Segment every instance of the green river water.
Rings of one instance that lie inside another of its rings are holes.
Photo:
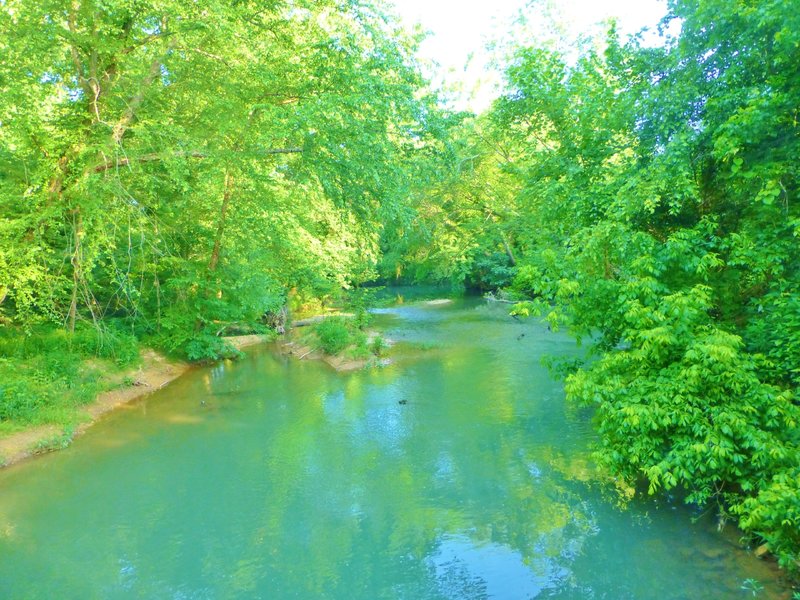
[[[771,565],[740,549],[732,527],[719,534],[715,522],[678,503],[640,500],[621,509],[614,494],[593,482],[589,452],[593,437],[589,412],[564,402],[562,387],[540,364],[542,354],[576,355],[574,342],[532,321],[520,323],[508,318],[505,308],[472,299],[445,305],[409,304],[378,311],[375,322],[398,343],[394,365],[338,375],[325,364],[278,356],[268,347],[255,349],[243,360],[195,370],[164,389],[99,422],[68,449],[0,472],[0,598],[86,599],[127,598],[202,599],[228,598],[465,599],[481,598],[670,599],[753,598],[787,598]]]

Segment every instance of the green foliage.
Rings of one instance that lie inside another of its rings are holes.
[[[552,282],[548,280],[547,276],[536,265],[530,264],[524,264],[517,269],[514,275],[511,285],[513,290],[517,292],[524,297],[532,298],[541,296],[550,297],[554,294],[555,289]]]
[[[190,361],[212,361],[221,358],[238,358],[243,354],[225,340],[219,337],[207,334],[199,334],[185,340],[181,347]]]
[[[368,337],[366,332],[355,327],[351,332],[351,338],[350,345],[346,353],[349,357],[358,360],[364,360],[369,359],[372,355],[368,341]]]
[[[354,313],[353,323],[357,329],[363,330],[368,326],[371,321],[372,317],[368,310],[374,304],[376,296],[382,288],[378,287],[367,288],[365,287],[357,287],[349,291],[344,300],[346,307]]]
[[[758,357],[760,370],[766,379],[791,385],[796,388],[800,382],[800,335],[787,335],[787,332],[800,332],[800,289],[795,288],[790,291],[778,292],[770,292],[753,302],[752,313],[746,331],[750,351]]]
[[[573,375],[579,371],[584,365],[585,361],[581,358],[565,357],[545,355],[542,359],[542,363],[557,379],[565,379],[569,376]]]
[[[73,334],[47,326],[37,326],[27,333],[11,328],[0,328],[0,413],[0,431],[11,431],[25,425],[49,423],[70,424],[76,417],[75,408],[92,400],[102,387],[101,376],[103,371],[132,364],[138,359],[138,347],[134,338],[124,332],[108,330],[95,331],[88,328],[81,328]],[[95,362],[99,358],[107,361]]]
[[[46,402],[47,397],[38,393],[33,384],[24,380],[13,380],[0,386],[0,421],[15,421],[30,422]]]
[[[201,360],[231,353],[216,337],[228,327],[253,324],[284,305],[292,292],[316,297],[369,280],[376,270],[382,225],[401,213],[411,178],[406,165],[428,165],[427,147],[436,143],[439,110],[426,94],[413,57],[416,40],[405,35],[377,6],[354,1],[204,2],[202,7],[190,3],[114,0],[102,4],[17,0],[0,4],[0,115],[0,321],[30,329],[42,323],[63,324],[72,333],[88,322],[104,334],[89,344],[120,346],[107,338],[122,330],[145,336],[173,352]]]
[[[473,269],[468,278],[468,282],[471,286],[481,289],[497,290],[506,287],[510,285],[514,276],[514,271],[509,259],[508,255],[502,252],[494,251],[496,252],[482,254],[475,257]]]
[[[578,56],[565,56],[547,45],[516,48],[506,66],[506,91],[485,115],[447,124],[455,139],[440,152],[440,175],[410,197],[411,218],[387,233],[385,277],[404,274],[510,288],[514,316],[539,316],[590,341],[598,360],[566,366],[568,397],[595,407],[600,438],[598,460],[612,473],[653,492],[677,487],[690,502],[718,504],[721,510],[737,514],[743,529],[762,538],[787,567],[800,565],[796,515],[800,361],[800,204],[794,201],[800,191],[799,81],[794,66],[800,63],[800,14],[784,1],[672,0],[665,24],[680,18],[680,35],[655,48],[642,46],[637,36],[623,43],[612,27],[606,39],[585,47]]]
[[[795,571],[800,570],[800,564],[796,561],[797,549],[800,545],[800,466],[795,455],[794,465],[780,470],[767,482],[762,485],[754,497],[748,497],[733,507],[734,513],[740,515],[740,523],[741,527],[765,540],[770,550],[778,556],[783,567]]]
[[[326,354],[335,356],[344,354],[350,358],[358,360],[368,359],[373,356],[381,357],[388,347],[386,341],[379,335],[370,338],[367,332],[363,330],[363,324],[355,317],[329,317],[324,319],[314,327],[314,333],[319,342],[319,346]]]
[[[335,317],[330,317],[319,323],[315,328],[315,332],[319,340],[321,347],[326,354],[332,355],[336,355],[340,353],[352,343],[352,333],[347,321],[343,318]]]
[[[409,166],[416,173],[404,210],[384,228],[382,244],[384,254],[379,271],[385,280],[420,282],[448,282],[456,289],[466,286],[493,289],[507,285],[511,281],[516,237],[519,231],[513,201],[518,175],[510,166],[515,154],[502,135],[485,117],[468,118],[464,114],[441,118],[437,125],[450,137],[445,144],[432,144],[427,152]]]
[[[712,499],[734,503],[741,492],[750,493],[761,488],[769,475],[790,465],[795,453],[792,438],[787,439],[784,432],[796,429],[800,411],[791,401],[791,395],[761,383],[750,360],[739,350],[742,340],[708,325],[696,326],[679,336],[673,334],[674,326],[668,323],[642,333],[645,342],[630,349],[606,355],[589,369],[567,377],[567,392],[572,397],[595,405],[602,444],[598,457],[602,464],[632,480],[647,478],[651,494],[660,488],[681,487],[688,492],[687,500],[703,504]]]
[[[379,358],[383,356],[387,348],[389,347],[385,339],[381,335],[376,335],[369,344],[369,348],[370,352]]]

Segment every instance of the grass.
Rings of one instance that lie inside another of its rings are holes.
[[[41,440],[35,444],[31,450],[32,454],[42,454],[66,448],[71,444],[74,436],[74,428],[68,427],[63,433],[54,435],[45,439]]]
[[[304,345],[315,348],[320,348],[326,354],[332,356],[339,356],[354,360],[366,360],[383,355],[388,347],[382,337],[378,336],[371,338],[364,329],[367,319],[355,317],[329,317],[317,324],[310,333],[301,338]]]
[[[379,358],[384,355],[389,346],[382,336],[376,335],[368,345],[370,352]]]
[[[0,427],[0,437],[37,425],[52,424],[68,428],[82,420],[79,409],[111,386],[107,376],[134,364],[139,360],[138,342],[132,336],[112,330],[97,331],[92,328],[82,328],[72,335],[60,329],[42,326],[29,331],[6,327],[0,329]]]

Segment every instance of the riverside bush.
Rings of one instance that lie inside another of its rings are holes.
[[[89,327],[78,327],[75,334],[41,325],[27,332],[14,328],[0,328],[0,414],[0,432],[14,430],[23,426],[45,423],[69,424],[77,418],[75,408],[91,401],[101,389],[101,375],[111,369],[129,364],[138,359],[138,343],[133,336],[115,329],[97,331]],[[93,363],[98,358],[112,362]]]
[[[324,320],[316,326],[315,331],[319,339],[322,348],[325,353],[330,355],[334,355],[338,354],[351,344],[352,335],[346,321],[342,318],[336,317],[332,317]]]
[[[93,355],[98,357],[111,359],[120,366],[135,361],[139,354],[139,343],[134,335],[121,329],[113,323],[95,327],[86,326],[76,329],[74,336],[74,344],[82,355],[87,356]]]

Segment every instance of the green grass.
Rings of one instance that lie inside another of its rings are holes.
[[[304,343],[312,347],[321,348],[325,354],[333,356],[341,356],[355,360],[367,360],[375,356],[381,356],[388,347],[379,335],[370,344],[368,334],[363,328],[367,322],[363,319],[348,317],[329,317],[317,324],[313,329],[313,336],[304,336]]]
[[[68,427],[81,421],[80,407],[90,402],[101,392],[111,386],[104,376],[134,364],[138,361],[138,343],[133,336],[109,329],[98,331],[87,327],[70,334],[61,329],[42,326],[29,331],[5,327],[0,329],[0,418],[0,435],[7,435],[35,425],[52,424]]]
[[[63,432],[41,440],[35,444],[31,450],[33,454],[42,454],[66,448],[71,444],[74,436],[74,429],[71,427],[67,427]]]

